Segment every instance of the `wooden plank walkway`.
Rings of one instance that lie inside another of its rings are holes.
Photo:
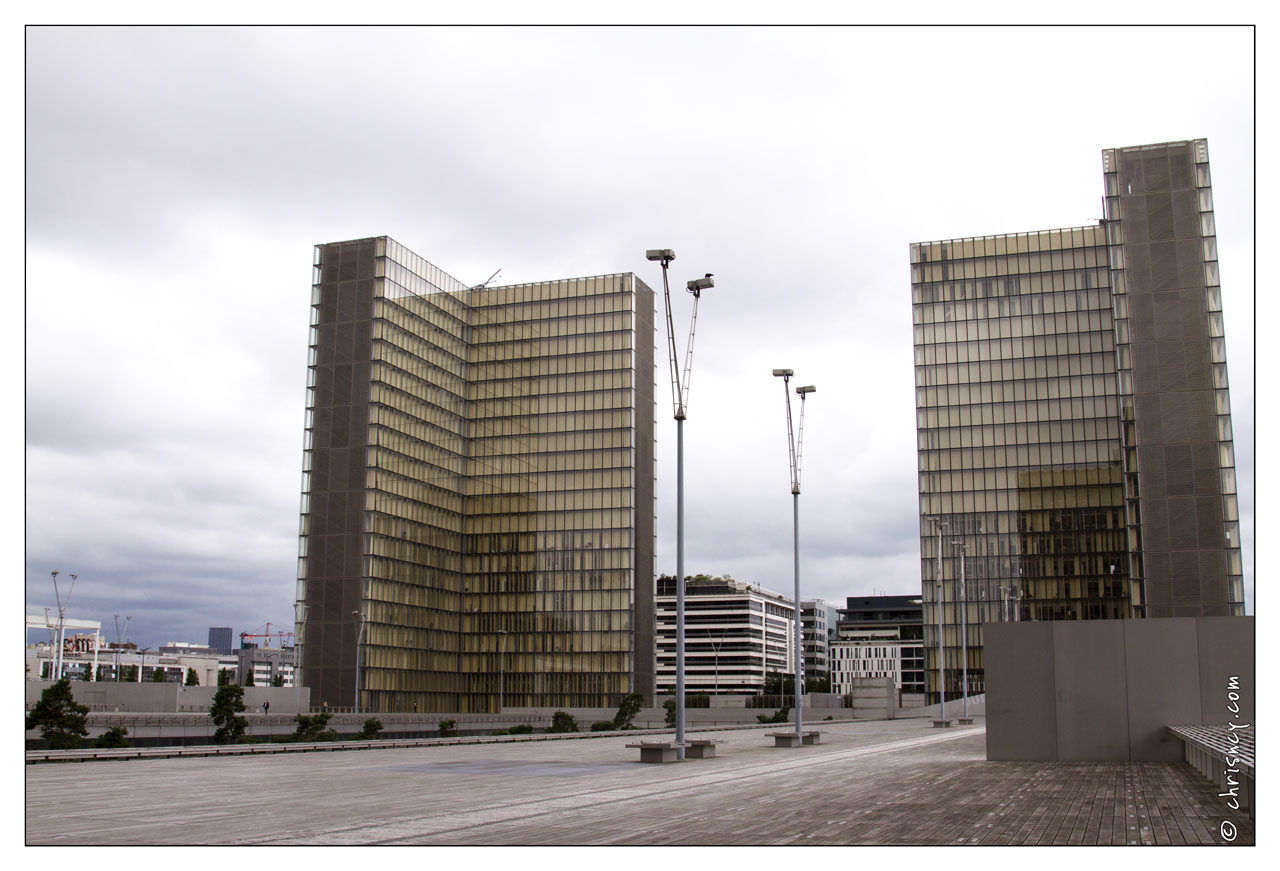
[[[1247,815],[1227,809],[1212,786],[1186,763],[1055,763],[986,761],[983,720],[977,726],[934,731],[926,719],[821,725],[824,744],[776,749],[764,732],[698,733],[698,738],[732,738],[714,758],[660,766],[638,763],[625,735],[583,740],[401,748],[372,751],[218,758],[165,759],[26,766],[28,844],[184,844],[789,845],[1223,844],[1222,825],[1235,826],[1235,844],[1253,844],[1255,831]]]

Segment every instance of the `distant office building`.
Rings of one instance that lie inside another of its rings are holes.
[[[803,634],[802,642],[804,654],[804,672],[806,679],[827,677],[829,673],[829,665],[828,661],[831,625],[829,621],[830,609],[824,600],[802,600],[801,607],[802,630]]]
[[[278,678],[282,687],[294,687],[294,649],[276,649],[251,646],[238,648],[235,652],[235,682],[241,685],[247,685],[248,676],[253,675],[253,686],[271,686]]]
[[[231,627],[211,627],[209,630],[208,647],[223,655],[231,654],[235,648],[232,629]]]
[[[868,678],[891,677],[901,694],[921,694],[925,692],[922,602],[920,596],[847,597],[846,607],[840,610],[836,641],[830,645],[832,692],[844,694],[853,691],[853,681]]]
[[[959,556],[965,554],[964,620],[968,626],[970,689],[983,689],[982,625],[991,621],[1242,615],[1244,591],[1221,299],[1207,142],[1196,140],[1103,151],[1104,218],[1095,226],[911,244],[918,440],[921,564],[931,702],[938,696],[937,580],[941,556],[944,639],[949,694],[957,692],[960,673]]]
[[[505,706],[615,707],[628,692],[653,693],[654,405],[654,299],[651,289],[629,273],[497,287],[467,287],[386,236],[317,246],[313,279],[297,600],[302,616],[296,630],[304,680],[317,702],[345,708],[355,704],[358,669],[360,708],[365,711],[492,712]]]
[[[795,636],[795,609],[791,599],[749,583],[726,578],[697,578],[687,581],[685,593],[685,693],[732,694],[759,694],[769,673],[786,674],[793,672]],[[665,575],[657,580],[655,603],[657,614],[657,693],[674,694],[676,683],[676,581]]]

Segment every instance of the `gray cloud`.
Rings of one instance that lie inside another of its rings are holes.
[[[827,598],[918,589],[914,411],[907,247],[911,241],[1083,224],[1099,216],[1101,148],[1205,136],[1212,152],[1240,477],[1252,471],[1252,58],[1249,29],[1124,29],[1125,50],[1108,55],[1110,80],[1140,75],[1167,56],[1204,58],[1196,78],[1116,111],[1089,58],[1115,32],[1086,29],[551,29],[30,28],[27,59],[27,603],[52,603],[48,570],[79,571],[76,614],[104,621],[129,606],[146,641],[201,640],[208,624],[250,628],[292,619],[311,245],[387,233],[462,280],[479,282],[501,266],[503,283],[633,270],[659,290],[662,274],[641,256],[648,246],[675,247],[672,280],[716,273],[701,313],[687,433],[690,572],[730,573],[784,591],[791,589],[791,517],[781,390],[768,371],[786,365],[820,388],[809,406],[801,512],[805,589]],[[674,428],[659,367],[659,570],[674,570]],[[1252,482],[1242,483],[1242,513],[1252,518]],[[1247,570],[1252,581],[1252,529],[1245,530]]]

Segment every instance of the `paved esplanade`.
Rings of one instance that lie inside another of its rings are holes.
[[[925,720],[821,724],[825,744],[777,750],[763,731],[743,730],[694,734],[726,740],[716,758],[671,764],[641,764],[623,737],[240,757],[175,759],[27,765],[27,839],[29,844],[713,844],[1224,844],[1219,829],[1225,819],[1239,828],[1235,844],[1253,844],[1255,830],[1246,815],[1228,810],[1211,785],[1186,764],[987,762],[983,726],[936,730]]]

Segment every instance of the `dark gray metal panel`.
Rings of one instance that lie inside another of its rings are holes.
[[[1053,624],[1040,622],[988,623],[984,627],[987,731],[987,758],[991,760],[1056,760],[1058,756],[1055,721]]]
[[[1126,670],[1125,666],[1124,621],[1052,623],[1057,745],[1059,758],[1090,761],[1127,760],[1129,756]]]
[[[1188,618],[1123,621],[1127,683],[1129,758],[1133,760],[1174,762],[1183,760],[1183,743],[1167,732],[1166,726],[1196,722],[1200,714],[1200,700],[1197,631],[1197,620]]]
[[[1254,617],[1202,617],[1198,622],[1200,720],[1202,724],[1254,723],[1257,689],[1255,669],[1255,634]],[[1240,707],[1238,714],[1228,709],[1228,703]],[[1229,689],[1233,676],[1238,689]],[[1228,697],[1234,691],[1240,698],[1234,700]]]

